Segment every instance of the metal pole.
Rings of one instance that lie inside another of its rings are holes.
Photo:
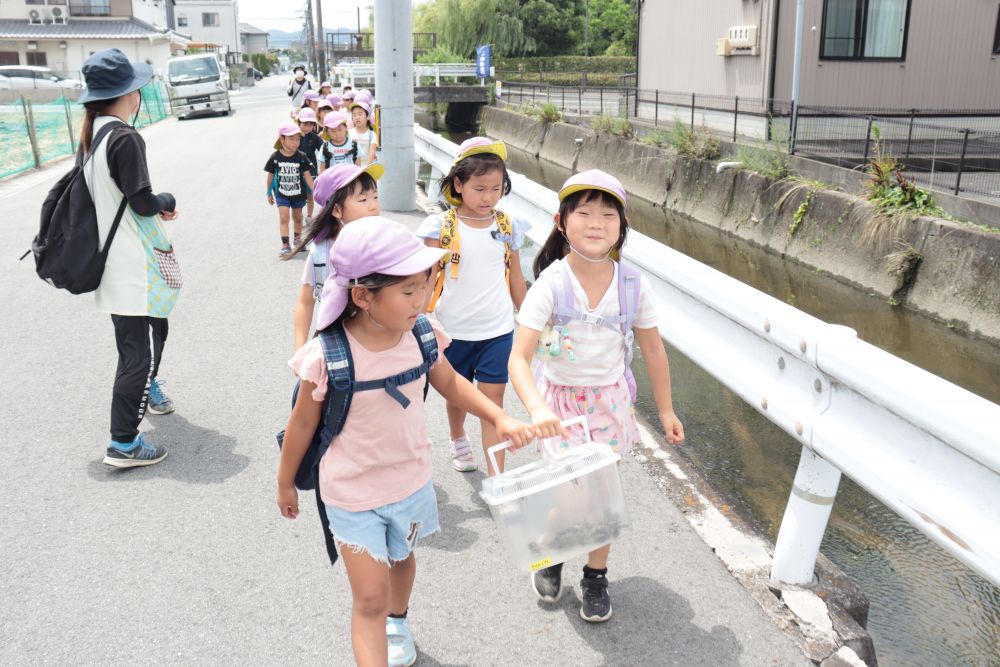
[[[869,115],[868,120],[866,138],[865,142],[864,157],[864,162],[867,163],[868,161],[870,147],[872,124],[873,126],[873,117]]]
[[[659,97],[659,89],[655,89],[655,96],[654,119],[654,127],[659,125],[658,124]]]
[[[328,76],[326,54],[326,42],[323,24],[322,5],[322,0],[316,0],[316,30],[318,33],[319,47],[319,60],[318,64],[320,73],[320,82],[327,79]]]
[[[798,104],[792,101],[791,106],[790,141],[790,154],[794,155],[796,151],[797,143],[798,108]]]
[[[963,141],[962,150],[956,181],[954,192],[956,196],[960,194],[960,185],[964,167],[969,136],[970,134],[970,129],[966,128],[963,132]]]
[[[562,101],[561,99],[562,107],[562,112],[565,113],[565,95],[566,89],[564,85],[561,90],[562,90]]]
[[[76,151],[76,143],[74,137],[71,113],[68,100],[64,94],[62,97],[67,120],[67,124],[70,142],[71,151]],[[162,116],[162,110],[160,115]]]
[[[603,104],[604,99],[603,92],[604,89],[603,86],[599,87],[600,107],[600,115],[604,115],[603,114],[604,109]]]
[[[792,124],[793,130],[797,125],[797,120],[799,103],[802,49],[804,16],[804,0],[797,0],[793,65],[792,86]],[[792,143],[794,144],[794,131]]]
[[[385,174],[379,181],[379,193],[382,207],[390,211],[413,211],[416,207],[415,195],[414,104],[414,93],[410,75],[413,65],[412,0],[375,0],[374,12],[375,24],[375,85],[381,105],[381,147],[379,160],[385,168]]]
[[[694,132],[695,122],[695,93],[692,93],[691,106],[691,131]]]
[[[582,85],[578,90],[578,113],[581,117],[583,114],[582,101],[583,89]]]
[[[912,140],[914,123],[915,116],[917,109],[911,109],[910,119],[908,131],[907,145],[905,153],[905,157],[909,157],[911,152],[911,144]]]
[[[312,0],[306,0],[306,37],[308,41],[308,47],[307,56],[309,59],[309,70],[315,72],[317,60],[316,56],[314,27],[313,16]]]
[[[735,96],[734,115],[734,123],[733,140],[734,144],[737,140],[738,124],[739,100],[739,96]]]
[[[792,489],[776,542],[771,574],[772,580],[788,584],[807,586],[813,582],[814,569],[820,546],[833,506],[841,475],[840,471],[810,449],[803,447]]]

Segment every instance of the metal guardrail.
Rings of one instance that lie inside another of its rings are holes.
[[[419,86],[420,78],[434,78],[434,86],[440,86],[442,77],[455,79],[466,78],[477,78],[476,67],[475,63],[440,63],[438,64],[413,64],[413,71],[414,85]],[[360,81],[374,83],[375,75],[375,64],[353,64],[351,65],[339,65],[333,68],[334,72],[343,80],[347,81],[353,86]],[[491,78],[495,70],[491,67]]]
[[[809,585],[842,472],[848,476],[961,562],[1000,586],[1000,480],[1000,407],[856,338],[854,330],[821,321],[632,230],[623,256],[642,270],[654,287],[662,337],[804,446],[775,547],[771,578],[790,584]],[[513,191],[501,204],[506,211],[536,223],[528,235],[536,243],[543,244],[558,206],[557,193],[512,172]],[[440,178],[450,167],[458,146],[417,125],[415,129],[416,152]]]

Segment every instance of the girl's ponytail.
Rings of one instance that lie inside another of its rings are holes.
[[[93,134],[93,128],[96,118],[116,103],[119,98],[112,98],[112,99],[92,101],[84,104],[85,113],[80,133],[80,142],[83,152],[86,153],[90,150]]]
[[[569,248],[568,243],[562,231],[558,225],[553,224],[550,234],[536,256],[533,265],[533,272],[536,279],[552,263],[561,259],[569,252]],[[562,222],[562,210],[560,210],[560,219]]]

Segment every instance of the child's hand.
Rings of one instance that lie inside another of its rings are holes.
[[[158,216],[164,221],[170,221],[174,220],[178,217],[178,213],[175,209],[174,211],[161,211]]]
[[[291,519],[295,519],[298,514],[298,496],[297,491],[293,484],[284,485],[279,483],[278,488],[277,503],[283,517]]]
[[[562,437],[566,437],[567,433],[562,426],[559,417],[546,407],[540,407],[530,412],[531,418],[535,431],[539,438]]]
[[[501,441],[511,441],[515,450],[523,447],[535,439],[535,429],[527,424],[502,414],[494,423],[497,434]]]
[[[267,198],[269,205],[274,205],[274,199],[273,194],[268,194]]]
[[[674,412],[672,410],[660,413],[659,417],[666,434],[667,442],[673,445],[677,445],[683,442],[685,438],[683,426],[681,422]]]

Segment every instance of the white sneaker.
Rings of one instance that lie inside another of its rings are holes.
[[[416,662],[417,654],[413,638],[406,619],[387,617],[386,628],[388,647],[388,667],[410,667]]]
[[[478,466],[473,455],[471,445],[467,437],[463,436],[450,441],[450,452],[453,466],[457,471],[464,472],[469,472],[477,470]]]

